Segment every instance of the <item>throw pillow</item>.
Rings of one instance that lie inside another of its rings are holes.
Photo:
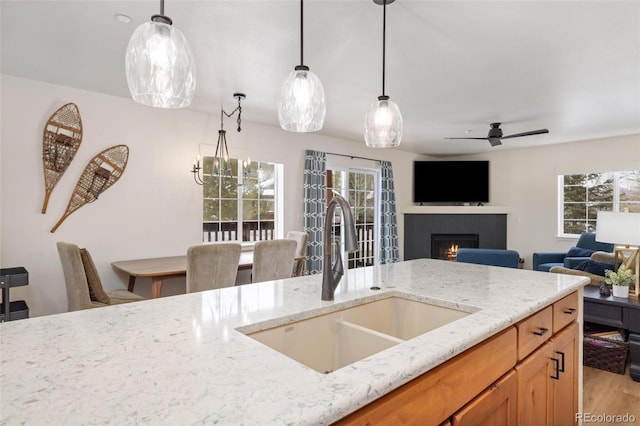
[[[101,281],[94,263],[90,254],[87,249],[81,247],[80,252],[88,284],[90,299],[93,301],[109,304],[110,300],[108,296],[103,289]]]
[[[600,276],[605,276],[605,270],[610,269],[608,270],[613,270],[614,266],[613,263],[599,262],[591,260],[586,261],[582,262],[573,269],[579,270],[594,274]]]
[[[567,251],[566,257],[590,257],[594,252],[594,250],[580,248],[578,247],[571,247],[568,252]]]

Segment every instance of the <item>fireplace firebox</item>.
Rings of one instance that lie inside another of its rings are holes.
[[[451,260],[455,260],[458,248],[479,248],[479,234],[431,234],[431,258],[436,259]]]

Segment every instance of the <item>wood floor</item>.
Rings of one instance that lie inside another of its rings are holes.
[[[633,381],[629,374],[628,367],[624,375],[617,374],[585,366],[583,378],[583,409],[584,413],[589,413],[593,416],[598,416],[607,415],[612,416],[629,414],[629,416],[635,416],[635,422],[627,420],[627,424],[636,424],[640,425],[640,382]],[[603,425],[618,424],[625,424],[624,421],[617,421],[613,418],[608,422],[585,422],[585,424]]]

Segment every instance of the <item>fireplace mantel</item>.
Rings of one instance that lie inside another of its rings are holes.
[[[405,207],[402,211],[401,214],[510,214],[510,208],[503,206],[434,206],[436,205],[428,206],[414,206]]]

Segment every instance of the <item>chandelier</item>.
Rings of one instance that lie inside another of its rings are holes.
[[[197,184],[202,185],[211,183],[214,178],[232,178],[232,173],[226,137],[226,131],[223,126],[224,116],[231,118],[237,111],[237,131],[241,133],[241,114],[242,112],[241,101],[247,97],[242,93],[234,93],[233,97],[238,100],[238,105],[231,113],[226,113],[221,105],[220,124],[220,129],[218,132],[218,137],[215,154],[211,159],[211,173],[207,178],[204,174],[204,157],[201,164],[201,158],[199,154],[194,161],[192,169],[194,180]],[[245,168],[250,167],[250,163],[245,161]]]

